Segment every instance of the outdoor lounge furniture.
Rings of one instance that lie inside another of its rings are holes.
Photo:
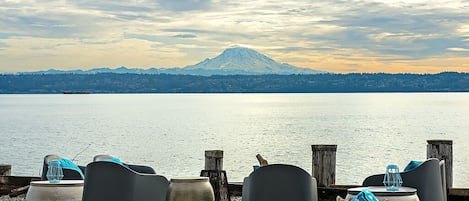
[[[75,169],[69,168],[62,168],[63,173],[64,177],[63,176],[62,180],[83,180],[83,174],[81,174],[85,172],[85,167],[83,166],[76,166],[83,172],[81,173]],[[47,177],[48,165],[51,160],[59,160],[63,158],[59,156],[51,154],[52,155],[46,155],[44,158],[43,163],[43,167],[41,176],[41,180],[47,180]]]
[[[152,167],[140,165],[130,164],[122,162],[118,159],[117,158],[110,155],[104,154],[99,154],[101,155],[96,155],[93,157],[93,161],[115,161],[115,159],[116,159],[124,165],[135,171],[139,173],[150,174],[156,174],[155,170]]]
[[[317,187],[316,180],[306,171],[296,166],[283,164],[273,164],[271,165],[263,166],[253,172],[247,177],[244,180],[242,192],[243,194],[242,201],[318,201]]]
[[[446,187],[442,187],[446,185],[444,169],[440,168],[440,160],[433,158],[425,161],[421,164],[413,169],[400,173],[403,182],[402,186],[415,188],[420,201],[446,201]],[[380,174],[367,177],[363,182],[363,186],[383,186],[383,182],[384,174]]]
[[[441,177],[442,179],[442,185],[444,201],[447,201],[447,190],[446,179],[445,162],[444,160],[441,160],[439,163]]]
[[[85,175],[83,195],[83,201],[141,201],[145,200],[158,201],[165,201],[167,192],[169,185],[169,181],[163,176],[152,174],[141,174],[123,165],[117,163],[106,161],[96,161],[87,165]]]

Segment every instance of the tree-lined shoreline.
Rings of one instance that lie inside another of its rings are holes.
[[[186,75],[152,74],[127,74],[109,73],[87,74],[41,74],[37,75],[17,74],[6,74],[0,75],[0,94],[52,94],[67,91],[98,93],[342,93],[365,92],[469,92],[469,73],[446,72],[437,74],[398,74],[376,73],[328,74],[300,75],[216,75],[208,76]]]

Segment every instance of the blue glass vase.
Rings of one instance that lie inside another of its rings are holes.
[[[401,177],[400,174],[398,166],[394,164],[391,164],[386,167],[386,171],[384,176],[383,183],[386,188],[387,191],[398,191],[400,187],[401,187],[403,182]]]
[[[51,160],[48,165],[47,175],[46,173],[47,178],[50,183],[59,183],[60,181],[63,177],[63,171],[59,160]]]

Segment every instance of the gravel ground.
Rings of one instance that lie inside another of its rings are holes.
[[[239,196],[233,196],[229,198],[232,200],[230,201],[241,201],[241,197]]]
[[[2,196],[0,197],[0,201],[24,201],[25,199],[25,195],[21,195],[16,197],[10,198],[7,194],[6,196]]]

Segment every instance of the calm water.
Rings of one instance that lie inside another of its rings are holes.
[[[149,165],[155,168],[157,172],[169,178],[177,176],[198,176],[204,165],[204,150],[224,149],[224,168],[227,172],[229,181],[240,181],[252,171],[252,165],[257,164],[255,154],[260,153],[271,163],[287,163],[297,165],[311,172],[311,144],[337,144],[337,184],[360,184],[366,176],[384,172],[386,164],[395,163],[402,168],[411,160],[424,160],[426,156],[426,139],[453,139],[454,165],[454,186],[469,187],[469,136],[469,93],[355,93],[350,94],[134,94],[42,95],[0,95],[0,163],[13,164],[13,175],[40,175],[43,156],[53,153],[72,158],[76,156],[76,163],[83,165],[89,163],[94,155],[106,153],[116,156],[129,163]]]

